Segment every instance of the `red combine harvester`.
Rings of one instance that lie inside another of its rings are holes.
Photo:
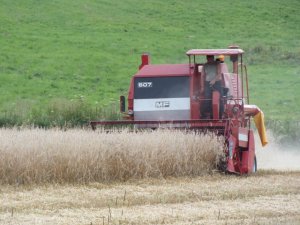
[[[189,60],[188,64],[170,64],[154,65],[150,64],[150,58],[148,54],[143,54],[141,58],[142,62],[137,73],[132,78],[128,95],[128,109],[125,113],[125,96],[120,96],[120,111],[126,114],[124,120],[116,121],[95,121],[89,122],[94,129],[98,125],[107,126],[124,125],[133,125],[138,128],[176,128],[192,130],[211,131],[217,134],[225,137],[224,151],[226,156],[225,171],[240,174],[248,174],[257,170],[257,165],[255,153],[255,147],[253,131],[250,126],[250,120],[253,116],[263,146],[267,144],[264,122],[264,116],[261,110],[257,106],[249,104],[248,81],[247,70],[242,58],[244,51],[236,46],[231,46],[227,49],[193,49],[186,52]],[[211,76],[208,70],[216,72],[215,79],[217,81],[213,86],[207,76]],[[207,58],[212,58],[212,62],[204,62],[203,59],[206,55]],[[206,69],[207,64],[212,64],[215,69]],[[213,57],[218,57],[222,61],[216,62]],[[230,63],[231,68],[226,67]],[[215,86],[218,82],[219,86]]]

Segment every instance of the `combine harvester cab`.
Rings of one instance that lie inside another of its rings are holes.
[[[167,128],[177,129],[200,130],[205,132],[210,131],[225,137],[224,151],[226,156],[225,171],[240,174],[248,174],[257,170],[254,136],[250,120],[253,116],[263,146],[267,144],[263,113],[257,106],[249,104],[248,80],[247,70],[242,58],[244,51],[236,46],[231,46],[227,49],[193,49],[186,52],[189,60],[188,64],[164,64],[156,65],[150,64],[150,58],[148,54],[143,54],[141,58],[142,62],[137,73],[132,78],[128,94],[128,106],[126,112],[125,107],[125,96],[120,96],[120,109],[125,115],[124,120],[118,121],[92,121],[90,125],[94,128],[98,125],[107,125],[111,126],[118,125],[133,125],[137,128],[149,128],[153,129],[162,127]],[[210,62],[216,66],[218,86],[211,86],[206,80],[205,68],[207,63],[204,57],[216,57],[222,60]]]

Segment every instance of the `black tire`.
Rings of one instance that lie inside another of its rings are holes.
[[[217,165],[217,170],[219,170],[221,172],[226,172],[227,167],[227,163],[226,158],[227,157],[223,156],[219,158]]]

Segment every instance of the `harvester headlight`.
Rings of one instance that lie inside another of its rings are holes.
[[[133,115],[133,110],[128,110],[128,114],[131,115]]]

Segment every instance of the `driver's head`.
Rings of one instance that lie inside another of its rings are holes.
[[[214,56],[212,55],[208,55],[206,56],[207,62],[213,62],[214,60]]]

